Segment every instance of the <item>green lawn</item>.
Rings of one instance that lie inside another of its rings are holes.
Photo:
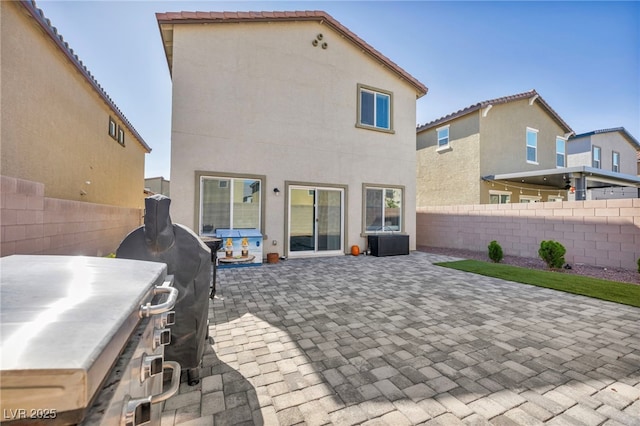
[[[534,270],[507,265],[473,260],[436,263],[435,265],[497,278],[586,296],[633,306],[640,307],[640,285],[631,284],[599,279],[572,274],[566,274],[559,272]]]

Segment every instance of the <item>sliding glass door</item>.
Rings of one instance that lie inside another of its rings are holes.
[[[301,186],[290,186],[289,191],[289,248],[290,256],[309,254],[324,254],[343,253],[344,211],[343,212],[344,196],[344,189]]]

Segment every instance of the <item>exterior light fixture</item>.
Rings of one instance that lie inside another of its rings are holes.
[[[277,187],[273,189],[273,192],[277,197],[280,193],[280,191]]]

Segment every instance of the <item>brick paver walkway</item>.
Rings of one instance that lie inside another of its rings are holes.
[[[322,424],[413,425],[483,425],[640,425],[640,309],[432,266],[432,262],[452,259],[416,251],[408,256],[378,258],[369,256],[291,260],[272,265],[218,270],[219,296],[211,305],[211,334],[215,342],[204,358],[201,384],[191,387],[183,383],[179,393],[165,403],[162,424],[209,425],[263,424],[267,425]]]

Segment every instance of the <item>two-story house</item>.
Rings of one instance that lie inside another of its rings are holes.
[[[3,61],[0,69],[1,93],[1,175],[44,184],[44,195],[48,197],[125,207],[140,208],[144,206],[144,176],[145,154],[150,152],[150,148],[58,32],[32,1],[1,1],[0,5],[2,52]]]
[[[567,167],[586,166],[601,170],[605,172],[610,172],[616,176],[620,174],[625,175],[631,180],[637,175],[638,159],[640,152],[640,143],[623,127],[598,130],[573,136],[567,141]],[[587,199],[634,198],[638,198],[638,187],[631,186],[608,185],[606,181],[602,181],[601,186],[588,189]]]
[[[173,83],[171,174],[172,214],[174,221],[187,225],[203,236],[219,229],[256,228],[263,234],[266,251],[292,257],[344,254],[352,244],[363,247],[369,232],[402,232],[410,235],[410,248],[415,248],[415,137],[416,99],[426,94],[426,86],[323,11],[299,12],[198,12],[160,13],[156,14]]]
[[[535,90],[527,92],[480,102],[417,128],[417,206],[560,201],[572,199],[585,200],[589,189],[604,185],[637,185],[640,181],[624,174],[614,173],[584,165],[571,167],[568,162],[568,142],[574,131],[549,105]]]

